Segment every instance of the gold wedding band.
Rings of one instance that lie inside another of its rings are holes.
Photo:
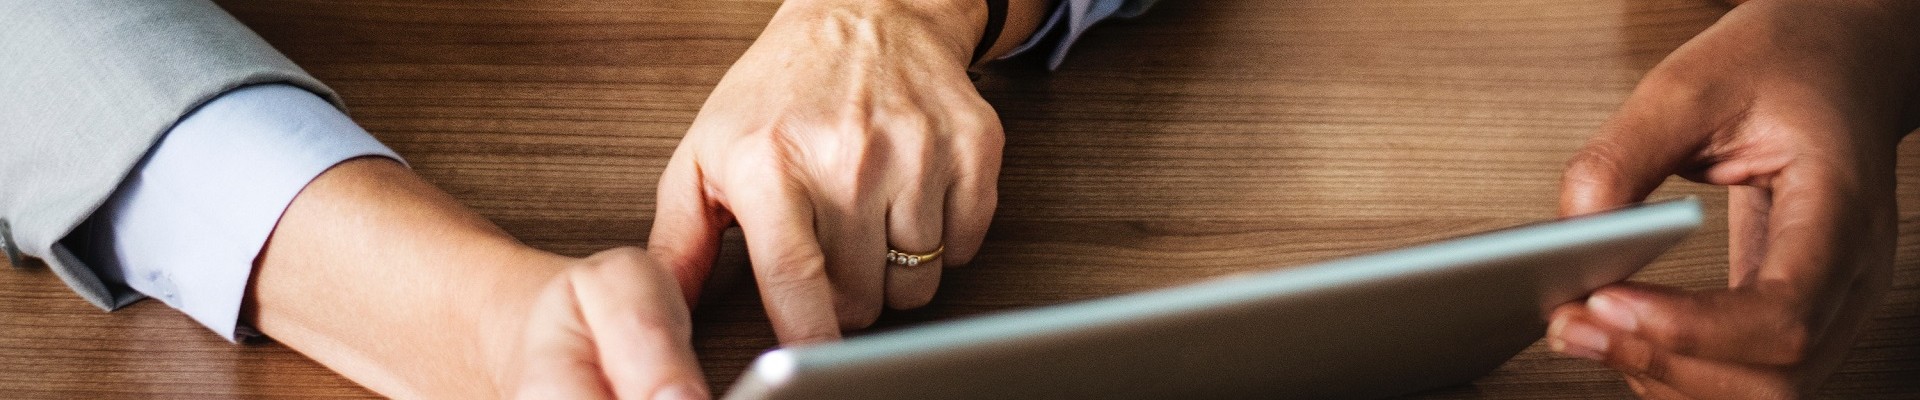
[[[897,250],[889,249],[887,257],[888,262],[893,264],[910,267],[918,265],[923,262],[929,262],[940,256],[944,251],[944,244],[934,251],[923,254],[913,254]]]

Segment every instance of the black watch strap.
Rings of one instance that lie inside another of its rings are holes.
[[[1008,0],[985,0],[988,13],[988,18],[980,40],[975,49],[971,60],[968,65],[977,65],[998,40],[1004,28],[1005,21],[1007,17]]]

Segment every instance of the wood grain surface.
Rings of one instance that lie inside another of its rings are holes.
[[[1726,11],[1714,0],[1382,0],[1166,0],[1144,18],[1105,25],[1090,32],[1059,71],[1047,73],[1032,56],[995,66],[978,85],[1003,118],[1008,134],[999,211],[982,253],[971,266],[949,271],[932,306],[884,315],[878,329],[1139,291],[1231,273],[1294,265],[1517,224],[1553,216],[1560,167],[1653,64]],[[647,240],[656,177],[712,86],[758,33],[779,2],[702,0],[461,0],[232,1],[221,4],[344,96],[355,119],[406,157],[417,171],[532,245],[575,256]],[[371,393],[275,343],[231,345],[156,301],[104,314],[69,292],[49,271],[34,268],[0,272],[0,398],[372,397]],[[1900,233],[1894,290],[1824,394],[1843,398],[1920,396],[1920,145],[1909,139],[1899,151]],[[715,390],[726,388],[753,356],[774,345],[735,234],[696,317],[696,345]],[[1538,344],[1476,383],[1421,394],[1430,398],[1607,398],[1631,396],[1618,376],[1591,362],[1554,355]],[[1655,197],[1700,195],[1711,208],[1708,226],[1633,279],[1698,288],[1725,285],[1725,190],[1675,179]]]

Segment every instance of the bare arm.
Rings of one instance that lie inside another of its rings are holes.
[[[315,179],[289,206],[258,261],[244,317],[270,336],[383,395],[412,398],[490,398],[504,395],[645,398],[667,388],[704,396],[705,390],[690,349],[686,309],[670,276],[636,249],[614,250],[580,261],[527,247],[398,164],[387,159],[365,158],[344,162]],[[595,337],[620,339],[594,342]]]

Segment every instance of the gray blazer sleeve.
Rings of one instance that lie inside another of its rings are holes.
[[[1058,69],[1065,59],[1068,52],[1086,30],[1099,22],[1120,18],[1134,18],[1143,14],[1155,4],[1158,0],[1063,0],[1057,2],[1034,33],[1023,43],[1001,58],[1009,58],[1036,49],[1049,46],[1047,61],[1048,69]]]
[[[112,288],[59,242],[102,205],[160,136],[195,107],[231,89],[251,84],[283,82],[311,90],[339,107],[338,97],[224,11],[207,0],[66,0],[54,1],[0,0],[0,92],[0,247],[41,258],[65,282],[88,301],[107,310],[140,298],[135,292]]]

